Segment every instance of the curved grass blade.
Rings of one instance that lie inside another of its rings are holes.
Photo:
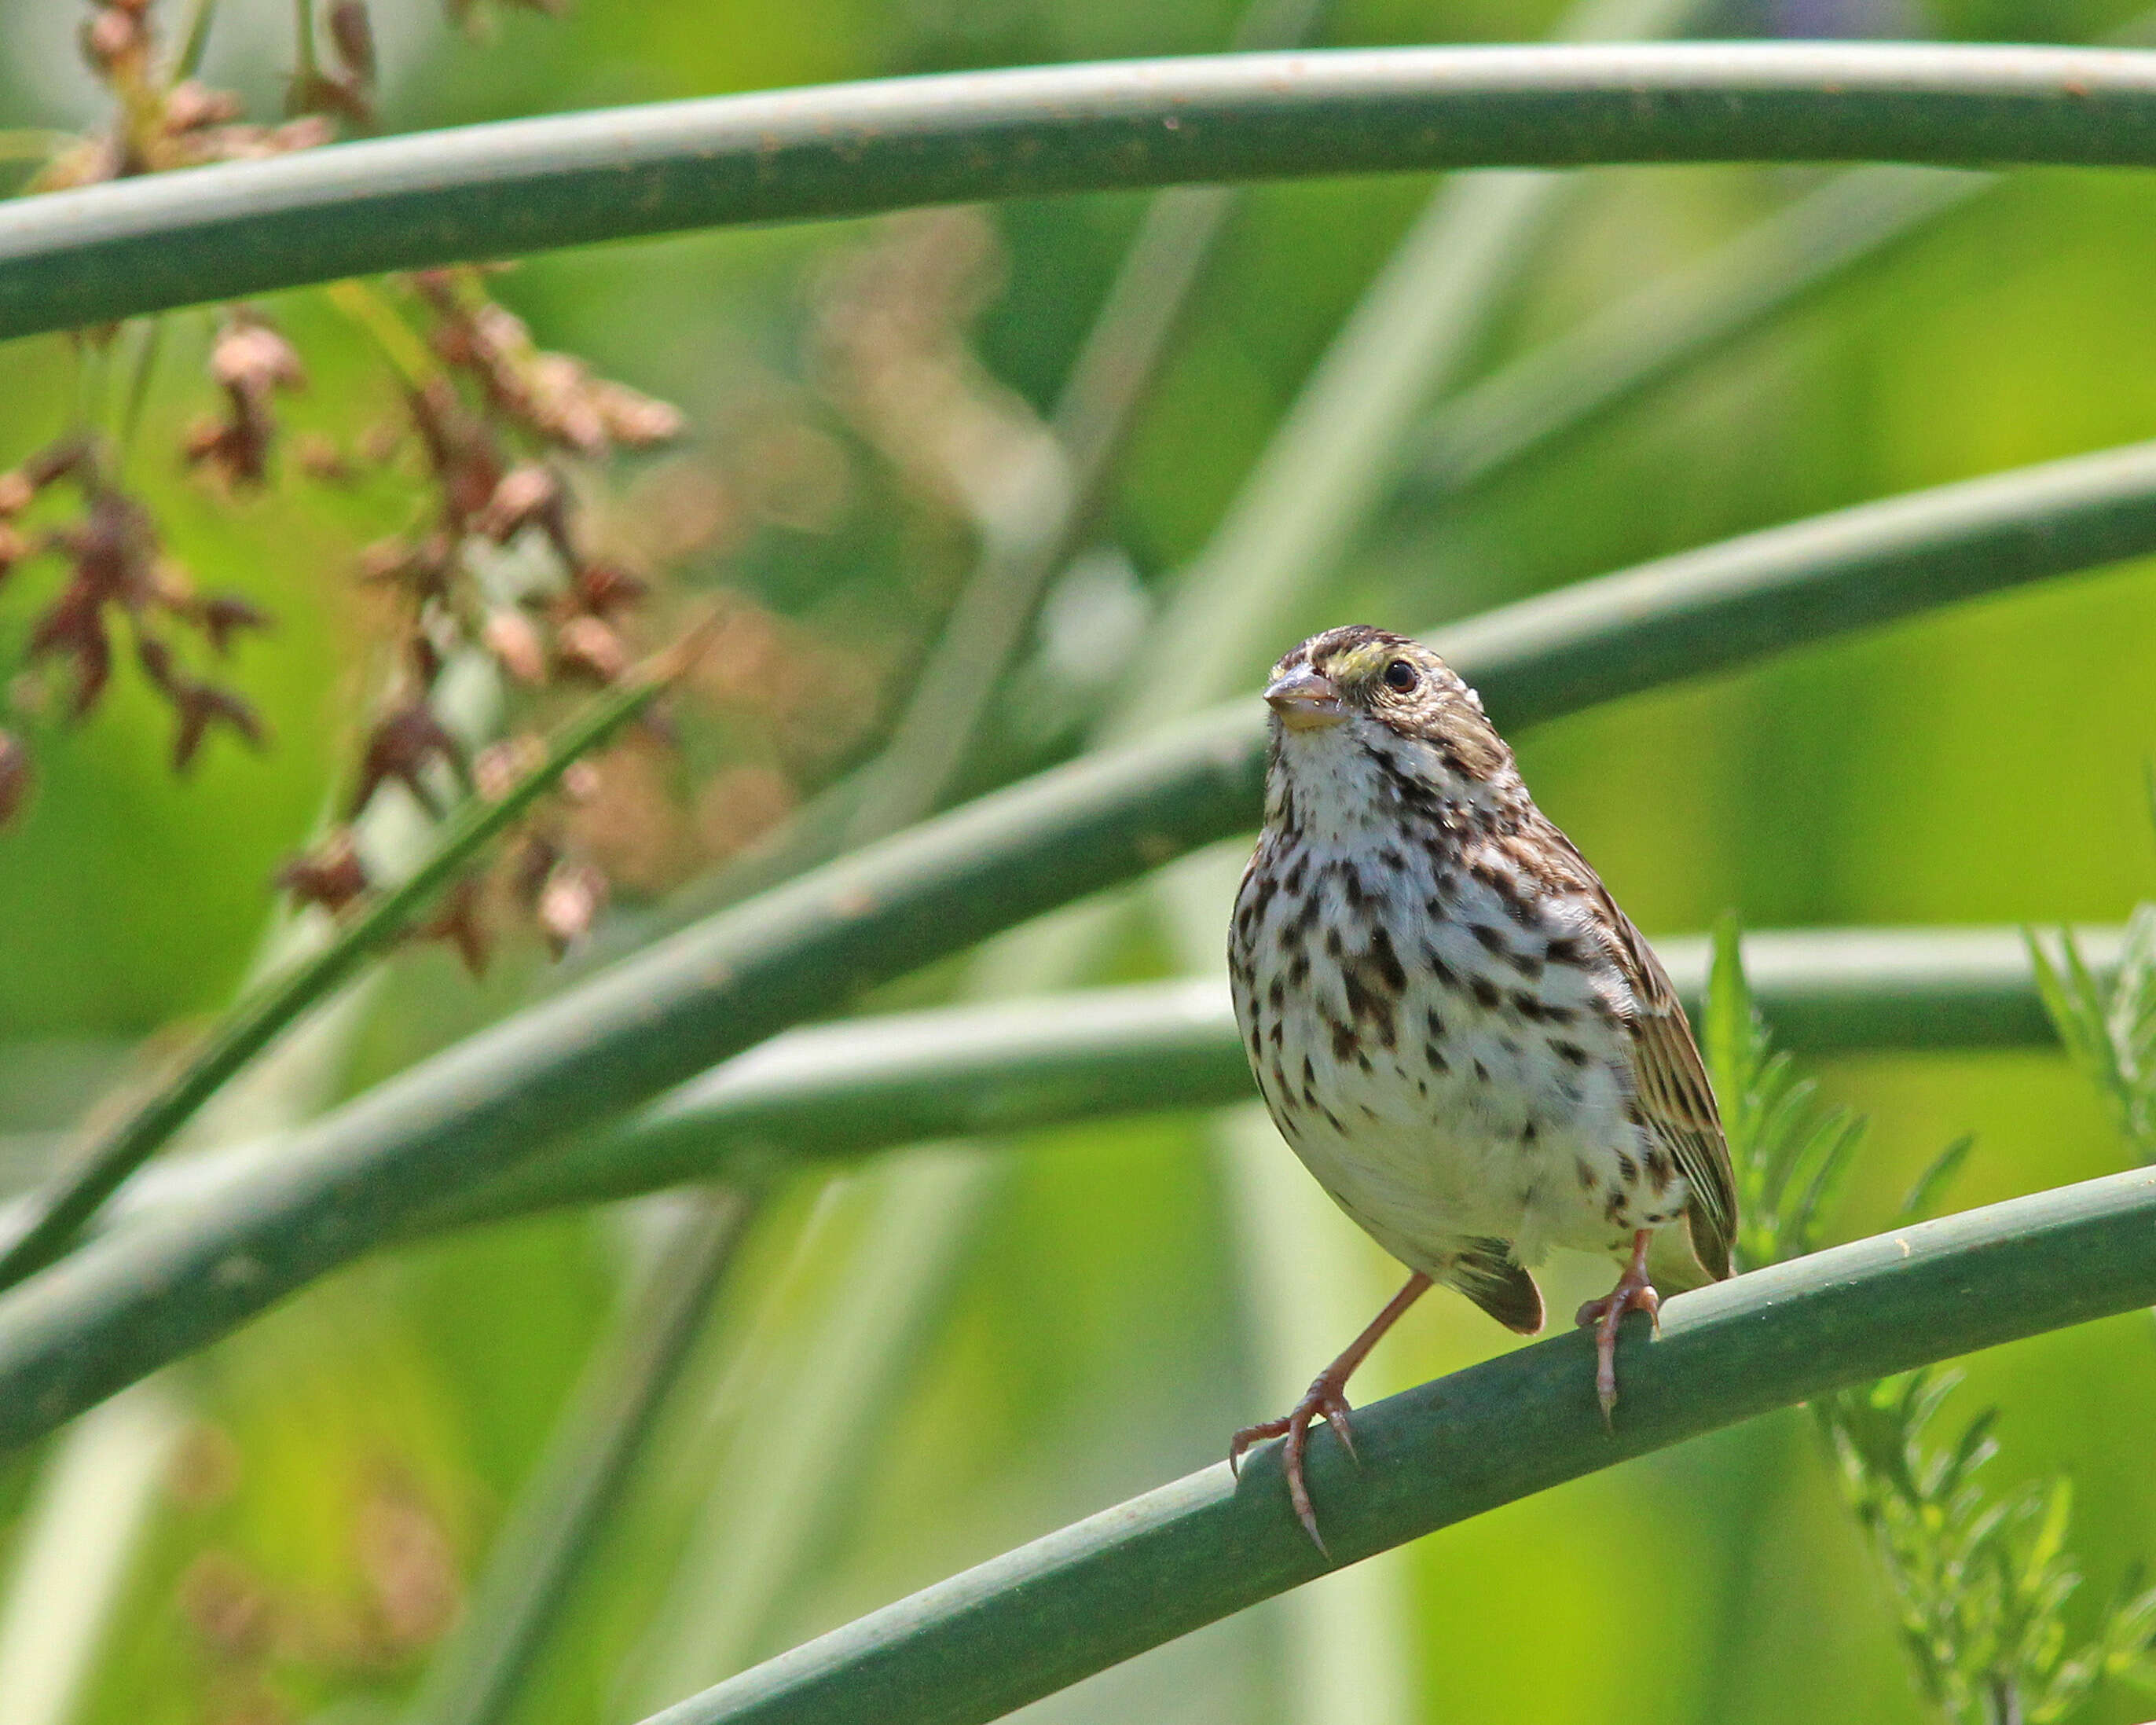
[[[1345,50],[1291,55],[1235,55],[944,74],[599,110],[347,144],[260,162],[221,165],[21,200],[0,210],[0,337],[28,334],[359,275],[491,259],[630,235],[1039,193],[1409,169],[1659,161],[1892,160],[1953,165],[2011,163],[2156,164],[2156,59],[2139,52],[1956,44],[1703,44]]]

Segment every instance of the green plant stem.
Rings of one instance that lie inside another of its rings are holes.
[[[1493,719],[1507,731],[1673,681],[2070,570],[2086,568],[2156,551],[2156,443],[2131,445],[1874,501],[1686,552],[1531,598],[1432,632],[1435,644],[1481,690]]]
[[[193,0],[178,39],[180,45],[173,60],[172,80],[175,83],[191,79],[197,74],[206,50],[217,8],[217,0]]]
[[[1310,1446],[1309,1480],[1335,1558],[1347,1563],[1598,1470],[1840,1387],[2156,1301],[2156,1173],[2138,1170],[1904,1228],[1677,1297],[1665,1305],[1658,1337],[1644,1320],[1628,1321],[1621,1348],[1625,1398],[1609,1429],[1594,1403],[1591,1338],[1575,1330],[1357,1410],[1357,1467],[1329,1430]],[[825,1635],[654,1716],[650,1725],[828,1725],[873,1717],[881,1725],[964,1725],[991,1719],[1101,1669],[1327,1572],[1289,1507],[1275,1445],[1249,1458],[1238,1482],[1223,1462],[996,1558]]]
[[[691,1180],[764,1181],[808,1158],[844,1158],[908,1143],[1071,1125],[1103,1117],[1228,1105],[1255,1098],[1225,987],[1210,981],[1143,984],[864,1019],[790,1032],[685,1086],[593,1140],[549,1152],[426,1219],[429,1232],[457,1214],[473,1219],[617,1198]],[[1743,946],[1755,998],[1781,1046],[1809,1054],[2056,1048],[2018,931],[2004,929],[1830,930],[1746,934]],[[1708,942],[1698,937],[1656,943],[1691,1013],[1702,1009]],[[2085,931],[2081,946],[2101,973],[2115,960],[2118,930]]]
[[[132,455],[162,348],[165,320],[157,317],[143,321],[129,370],[128,385],[114,440],[116,465],[124,471]]]
[[[399,1240],[571,1205],[613,1201],[679,1184],[717,1181],[754,1189],[809,1163],[847,1160],[908,1144],[1061,1127],[1110,1117],[1231,1105],[1255,1096],[1224,988],[1215,980],[1133,985],[863,1019],[792,1030],[695,1079],[602,1132],[561,1142],[478,1187],[451,1191],[409,1220]],[[2056,1049],[2019,931],[2003,928],[1748,932],[1742,942],[1753,996],[1782,1047],[1811,1055]],[[269,1160],[294,1168],[301,1153],[281,1141],[162,1163],[131,1185],[107,1214],[119,1222],[212,1198]],[[1708,942],[1692,936],[1656,944],[1696,1023],[1702,1009]],[[2120,930],[2079,930],[2078,945],[2099,975],[2108,974],[2121,945]]]
[[[1224,56],[959,74],[654,105],[357,142],[260,162],[223,165],[23,200],[0,210],[0,336],[21,335],[335,279],[693,228],[1049,193],[1404,169],[1656,161],[1892,159],[1956,165],[2011,162],[2135,166],[2156,162],[2156,58],[2132,51],[1934,44],[1705,44],[1360,50]]]
[[[25,1222],[0,1256],[0,1287],[10,1286],[56,1260],[95,1210],[230,1078],[280,1034],[399,935],[439,890],[557,782],[567,768],[651,702],[671,671],[647,665],[590,706],[550,740],[545,758],[495,800],[470,798],[445,821],[435,848],[405,879],[373,899],[323,948],[239,1004],[170,1080],[125,1120],[100,1137],[28,1204]]]
[[[511,1518],[494,1543],[469,1609],[435,1658],[406,1716],[413,1725],[491,1725],[513,1706],[530,1666],[578,1579],[580,1565],[637,1463],[656,1414],[691,1349],[712,1296],[755,1211],[754,1201],[744,1194],[700,1194],[689,1211],[674,1220],[641,1286],[599,1348]]]
[[[935,958],[1255,824],[1264,735],[1254,702],[1199,718],[1145,744],[1068,765],[973,803],[687,929],[398,1076],[298,1134],[291,1160],[247,1181],[214,1212],[157,1218],[97,1241],[0,1299],[0,1445],[23,1442],[137,1377],[223,1334],[275,1299],[396,1234],[431,1205],[500,1175],[554,1140],[624,1112],[731,1055]],[[1887,501],[1687,554],[1521,604],[1445,632],[1440,641],[1507,728],[2001,587],[2156,549],[2156,450],[2143,445]]]
[[[1436,408],[1414,437],[1421,453],[1411,459],[1391,501],[1394,511],[1427,509],[1592,422],[1684,367],[1719,351],[1997,182],[1993,176],[1896,166],[1850,169],[1707,254],[1522,356]]]

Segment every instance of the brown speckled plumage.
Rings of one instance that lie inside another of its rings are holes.
[[[1607,1254],[1630,1266],[1614,1295],[1582,1311],[1602,1331],[1599,1385],[1606,1412],[1614,1401],[1614,1325],[1627,1307],[1654,1308],[1648,1277],[1677,1290],[1727,1276],[1736,1217],[1733,1183],[1714,1099],[1688,1024],[1659,962],[1570,841],[1537,809],[1475,694],[1431,651],[1408,639],[1358,625],[1312,637],[1276,665],[1265,827],[1236,901],[1229,948],[1236,1012],[1261,1092],[1283,1136],[1342,1209],[1416,1273],[1416,1279],[1288,1418],[1238,1435],[1235,1454],[1255,1438],[1286,1430],[1296,1507],[1317,1536],[1299,1466],[1302,1435],[1315,1414],[1344,1426],[1346,1374],[1428,1280],[1455,1287],[1507,1327],[1532,1333],[1543,1315],[1532,1270],[1552,1245]]]

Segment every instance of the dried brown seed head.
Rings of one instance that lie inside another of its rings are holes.
[[[268,745],[268,728],[251,705],[234,693],[204,681],[177,681],[171,691],[177,716],[172,760],[175,771],[183,773],[191,766],[212,726],[221,723],[259,751]]]
[[[439,761],[454,768],[462,767],[462,751],[424,700],[415,700],[382,719],[369,738],[349,812],[356,817],[384,782],[393,779],[403,784],[423,807],[440,814],[439,798],[427,777],[429,762]]]
[[[213,379],[223,387],[266,395],[275,391],[295,391],[305,387],[305,373],[295,348],[261,314],[238,306],[228,316],[213,345],[208,365]]]
[[[267,1656],[277,1635],[275,1602],[271,1593],[254,1571],[233,1553],[214,1548],[201,1553],[188,1567],[179,1584],[181,1612],[206,1649],[222,1663],[253,1664]]]
[[[559,538],[563,491],[560,478],[552,470],[540,463],[521,463],[502,475],[486,505],[472,521],[474,530],[500,544],[506,542],[524,527],[536,522],[549,526]]]
[[[490,954],[491,939],[485,918],[481,883],[477,876],[467,874],[449,888],[436,916],[413,931],[418,939],[446,941],[456,950],[468,973],[475,977],[485,974]]]
[[[146,26],[136,10],[119,6],[101,6],[85,22],[80,39],[84,54],[104,76],[116,79],[138,74],[149,51],[149,38]]]
[[[575,593],[585,608],[596,616],[606,618],[616,611],[642,601],[649,593],[649,584],[618,565],[604,562],[589,562],[577,571],[574,579]]]
[[[546,682],[547,673],[547,648],[536,624],[522,611],[504,607],[490,613],[481,631],[481,642],[513,677],[524,683],[535,685]]]
[[[336,485],[349,485],[359,477],[357,470],[331,437],[321,432],[311,431],[298,434],[292,441],[292,456],[304,474],[320,483]]]
[[[588,758],[573,762],[562,774],[561,790],[564,799],[572,804],[588,804],[598,798],[603,788],[603,777],[597,765]]]
[[[80,721],[95,708],[110,677],[111,649],[102,618],[100,596],[95,588],[78,576],[41,617],[28,643],[25,656],[32,664],[49,656],[69,659],[76,675],[70,715]]]
[[[501,740],[480,751],[473,761],[472,773],[475,788],[480,796],[497,802],[546,761],[547,751],[544,739],[535,733],[524,732]]]
[[[243,105],[235,93],[212,89],[192,79],[176,85],[166,97],[162,121],[167,132],[177,135],[238,120],[243,111]]]
[[[430,1505],[403,1479],[390,1475],[381,1479],[362,1506],[356,1534],[360,1570],[373,1595],[372,1616],[381,1642],[378,1653],[389,1661],[402,1661],[438,1640],[458,1615],[462,1602],[454,1553],[442,1523]]]
[[[617,382],[598,379],[590,385],[589,393],[607,436],[617,444],[628,448],[644,448],[679,437],[685,424],[685,415],[673,405]]]
[[[364,0],[336,0],[326,15],[327,33],[332,45],[346,68],[361,80],[371,83],[376,75],[377,60],[370,18]]]
[[[228,652],[232,638],[242,630],[267,629],[272,621],[268,614],[249,602],[233,594],[216,595],[201,602],[196,613],[214,651],[221,656]]]
[[[371,884],[348,828],[337,828],[313,851],[289,861],[279,871],[275,881],[303,903],[316,904],[335,914],[364,895]]]
[[[612,627],[594,616],[572,616],[562,623],[557,631],[557,660],[564,670],[603,684],[613,682],[627,668],[629,655],[619,636]]]

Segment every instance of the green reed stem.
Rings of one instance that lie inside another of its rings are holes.
[[[1679,1296],[1665,1305],[1658,1337],[1643,1318],[1628,1322],[1621,1346],[1625,1399],[1606,1428],[1594,1400],[1591,1338],[1574,1330],[1357,1410],[1358,1466],[1329,1430],[1310,1446],[1309,1481],[1335,1558],[1347,1563],[1599,1470],[1845,1386],[2156,1301],[2156,1173],[2138,1170],[1894,1230]],[[654,1716],[646,1725],[823,1725],[871,1717],[884,1725],[967,1725],[991,1719],[1117,1662],[1326,1573],[1327,1567],[1291,1512],[1275,1444],[1246,1461],[1240,1482],[1220,1463],[1009,1553],[823,1636]]]
[[[851,1160],[901,1146],[939,1140],[976,1140],[1153,1112],[1229,1106],[1255,1096],[1225,990],[1215,982],[1169,982],[1070,992],[1025,999],[875,1016],[789,1031],[679,1087],[616,1124],[557,1144],[480,1186],[449,1191],[406,1224],[400,1241],[567,1206],[613,1201],[676,1185],[717,1182],[754,1190],[807,1164]],[[1751,931],[1742,942],[1753,996],[1780,1046],[1811,1055],[2056,1049],[2021,933],[2009,928]],[[105,1214],[114,1223],[141,1219],[173,1204],[203,1202],[247,1179],[266,1161],[292,1166],[299,1153],[282,1140],[164,1162],[146,1171]],[[1695,1023],[1703,1009],[1708,942],[1701,936],[1656,942]],[[2120,930],[2079,930],[2078,947],[2100,978],[2108,977],[2121,947]]]
[[[1409,169],[1658,161],[1888,159],[1954,165],[2004,163],[2156,164],[2156,57],[2131,51],[1927,44],[1702,44],[1363,50],[1224,56],[959,74],[660,104],[366,141],[260,162],[222,165],[22,200],[0,211],[0,336],[26,334],[326,280],[693,228],[1050,193]]]

